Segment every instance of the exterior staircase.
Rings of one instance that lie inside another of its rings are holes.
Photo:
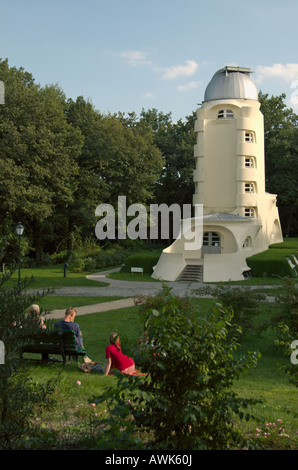
[[[187,264],[176,280],[176,281],[181,282],[203,282],[203,265]]]

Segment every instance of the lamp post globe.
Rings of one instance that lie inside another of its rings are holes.
[[[19,260],[18,275],[18,287],[20,288],[21,277],[20,272],[21,269],[20,266],[21,253],[20,246],[21,237],[23,233],[24,229],[24,228],[20,221],[16,227],[16,234],[18,235],[19,239],[19,251],[18,256]]]
[[[22,225],[20,221],[16,227],[16,232],[18,236],[22,236],[24,229],[23,225]]]

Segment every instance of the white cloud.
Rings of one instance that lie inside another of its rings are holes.
[[[172,80],[182,76],[192,76],[196,71],[198,67],[198,65],[195,61],[191,60],[187,60],[185,65],[179,65],[171,67],[164,68],[163,71],[161,78],[165,80]]]
[[[298,63],[290,63],[288,64],[275,64],[271,66],[257,66],[256,71],[255,81],[259,82],[263,82],[264,80],[271,79],[281,79],[289,83],[290,82],[298,78]]]
[[[148,92],[143,95],[144,97],[144,98],[148,99],[152,99],[156,97],[155,96],[152,92]]]
[[[142,65],[149,65],[153,63],[148,59],[147,54],[148,53],[138,50],[127,50],[129,51],[124,51],[120,54],[123,58],[127,60],[129,64],[133,66]]]
[[[197,88],[201,83],[202,82],[193,81],[183,85],[181,85],[177,86],[177,90],[182,92],[190,89]]]

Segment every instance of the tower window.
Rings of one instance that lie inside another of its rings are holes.
[[[249,142],[251,143],[255,142],[255,137],[253,132],[245,132],[245,142]]]
[[[255,214],[254,208],[245,208],[245,209],[244,213],[245,217],[253,218]]]
[[[254,168],[255,166],[255,162],[253,157],[245,157],[245,167],[248,168]]]
[[[232,110],[228,110],[224,109],[226,110],[220,110],[218,113],[218,119],[225,118],[234,118],[234,115]]]
[[[254,193],[255,191],[255,187],[254,183],[245,183],[245,192],[248,193]]]

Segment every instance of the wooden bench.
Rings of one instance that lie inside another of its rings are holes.
[[[142,273],[143,275],[143,268],[141,267],[131,267],[131,273]]]
[[[21,359],[24,359],[24,353],[40,353],[42,356],[42,361],[49,361],[49,354],[62,355],[63,363],[64,367],[66,364],[67,356],[74,357],[78,360],[78,356],[85,356],[85,348],[78,348],[76,344],[75,335],[74,331],[70,330],[55,330],[50,332],[43,330],[36,336],[34,336],[34,341],[24,345],[21,349],[20,355]]]

